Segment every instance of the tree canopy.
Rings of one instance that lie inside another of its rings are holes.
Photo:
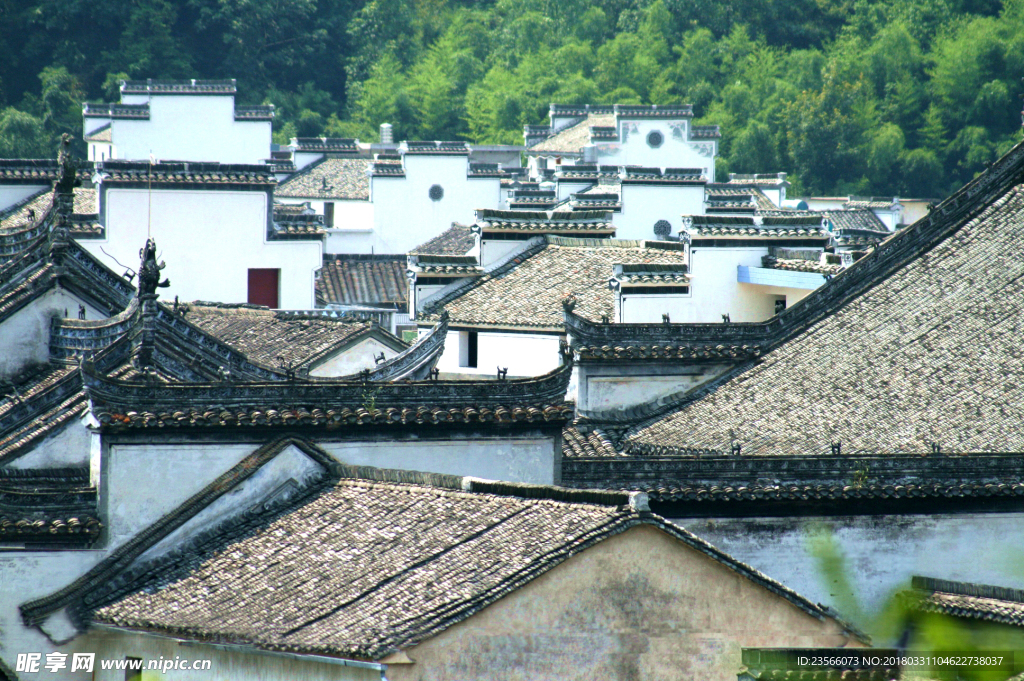
[[[275,139],[283,143],[293,136],[333,135],[376,140],[380,123],[392,123],[396,139],[462,139],[482,143],[521,143],[523,124],[545,124],[549,103],[693,103],[699,122],[722,125],[719,172],[789,171],[796,193],[864,193],[941,197],[976,174],[1019,139],[1021,80],[1024,69],[1024,0],[476,0],[0,0],[0,46],[8,57],[0,63],[0,155],[39,156],[62,132],[80,131],[80,102],[116,99],[121,78],[238,78],[240,102],[276,104]]]

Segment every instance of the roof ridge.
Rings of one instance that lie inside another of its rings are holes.
[[[927,591],[1015,602],[1024,603],[1024,589],[1019,589],[974,583],[964,582],[914,575],[911,581],[912,590]]]

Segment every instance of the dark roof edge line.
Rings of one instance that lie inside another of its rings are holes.
[[[49,615],[61,608],[78,604],[83,596],[99,581],[108,581],[115,574],[125,569],[147,550],[191,519],[238,484],[250,477],[289,446],[294,445],[329,470],[335,461],[328,453],[311,443],[293,436],[284,436],[258,448],[173,510],[139,533],[69,585],[52,594],[23,603],[18,608],[25,626],[37,626]]]
[[[983,598],[1024,603],[1024,589],[1017,589],[966,582],[962,582],[914,575],[911,580],[912,589],[920,591],[934,592]]]

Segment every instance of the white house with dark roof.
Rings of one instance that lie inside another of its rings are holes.
[[[572,105],[552,104],[549,111],[550,126],[526,126],[524,133],[531,174],[535,177],[543,170],[556,170],[562,166],[578,163],[592,163],[621,166],[700,168],[706,177],[714,179],[717,142],[721,135],[718,126],[693,126],[692,106]]]
[[[910,227],[901,230],[781,314],[761,323],[623,328],[569,319],[583,341],[573,343],[581,364],[675,361],[681,366],[708,357],[719,348],[735,355],[735,365],[708,383],[650,403],[590,417],[572,437],[562,481],[581,488],[614,487],[650,493],[653,508],[706,539],[773,572],[783,580],[827,604],[857,599],[869,614],[918,575],[932,576],[928,607],[963,617],[974,613],[989,621],[1021,609],[1019,604],[979,602],[1007,595],[954,583],[993,584],[1021,590],[1024,582],[1014,550],[1024,519],[1024,430],[1024,383],[1020,379],[1024,263],[1013,255],[1024,216],[1024,145],[1019,144],[986,171]],[[822,579],[819,548],[840,558],[847,584]],[[702,255],[692,254],[695,271]]]
[[[150,79],[143,81],[122,81],[120,87],[121,99],[119,103],[83,105],[83,135],[89,147],[88,160],[98,162],[111,159],[134,160],[198,161],[228,163],[260,163],[270,155],[273,106],[239,106],[235,105],[236,85],[234,80],[191,80],[175,81]]]
[[[315,306],[314,277],[321,265],[324,225],[288,214],[276,221],[271,197],[276,181],[268,165],[237,165],[210,163],[156,163],[117,160],[98,163],[94,179],[98,194],[99,221],[105,227],[102,237],[82,242],[89,251],[115,271],[131,270],[138,257],[138,244],[153,236],[161,245],[163,257],[173,264],[167,274],[172,283],[163,295],[188,300],[214,300],[227,303],[251,303],[289,309],[311,309]]]
[[[443,373],[493,375],[500,369],[516,376],[536,376],[551,370],[561,362],[560,342],[565,338],[560,300],[573,293],[593,316],[621,321],[661,321],[663,314],[679,316],[689,292],[684,245],[678,242],[625,240],[595,237],[588,230],[599,231],[609,225],[600,219],[580,224],[577,232],[560,237],[571,224],[561,220],[536,220],[508,224],[508,229],[527,230],[532,236],[491,264],[448,283],[417,304],[416,320],[421,333],[428,332],[444,310],[450,315],[448,339],[438,367]],[[434,272],[425,272],[421,257],[412,283],[416,286],[420,276],[438,277]],[[451,263],[437,263],[434,267],[451,267]]]

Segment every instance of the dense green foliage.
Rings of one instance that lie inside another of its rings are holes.
[[[237,77],[243,103],[273,102],[278,108],[274,138],[323,134],[375,140],[379,123],[392,122],[396,138],[459,139],[495,143],[521,143],[522,125],[545,123],[548,103],[693,103],[701,122],[722,124],[720,172],[790,171],[797,192],[940,196],[979,172],[1019,138],[1021,78],[1024,73],[1024,0],[636,0],[0,0],[0,156],[42,154],[61,131],[80,131],[80,100],[115,100],[118,78]]]

